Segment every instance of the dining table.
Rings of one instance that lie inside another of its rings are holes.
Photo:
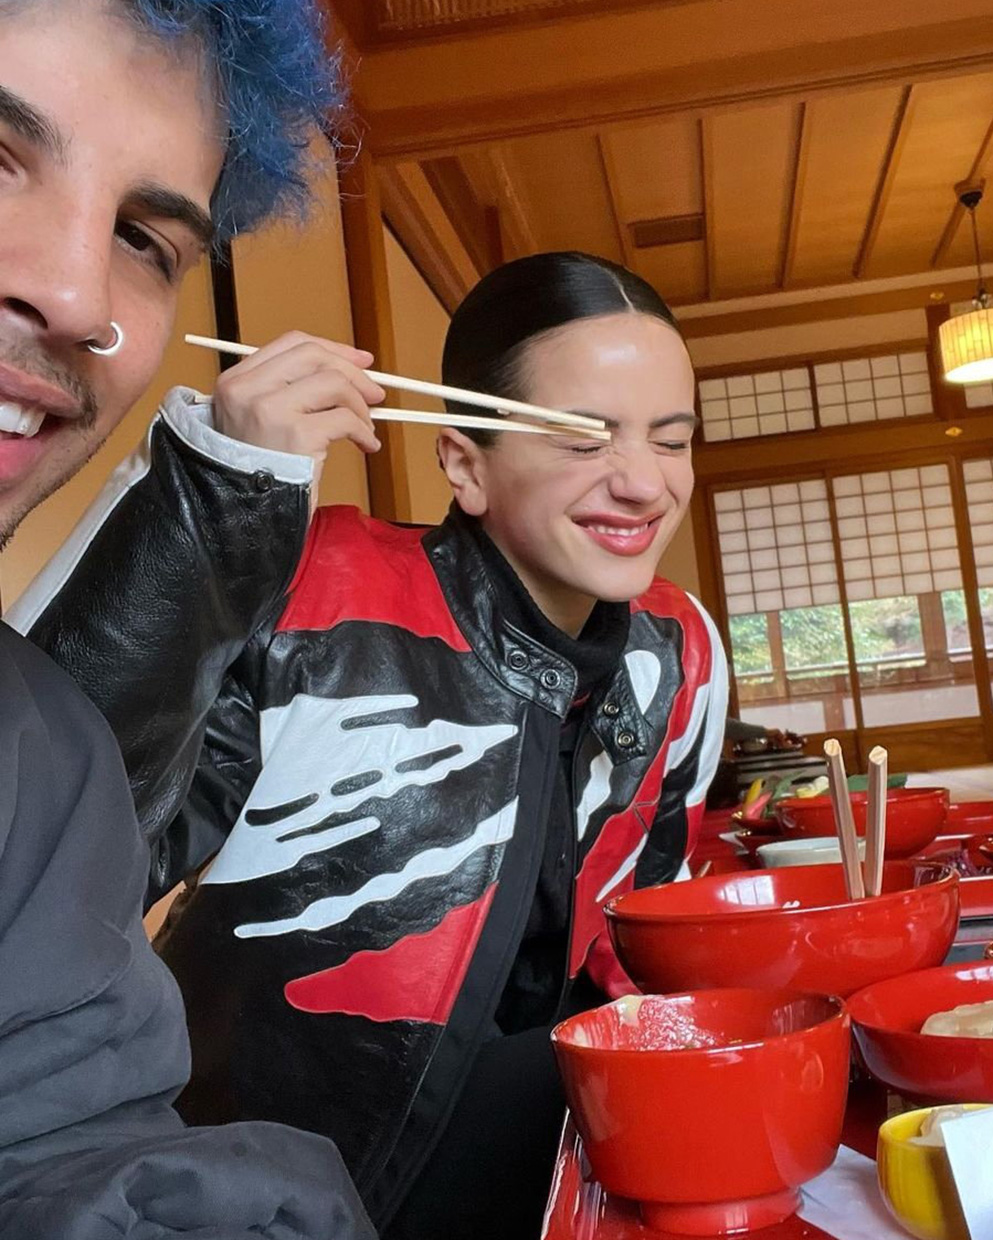
[[[838,1206],[837,1223],[831,1221],[831,1208],[823,1208],[809,1190],[804,1192],[801,1211],[778,1224],[748,1233],[747,1240],[843,1240],[907,1235],[887,1215],[881,1199],[869,1182],[875,1179],[864,1159],[875,1160],[878,1129],[887,1118],[918,1105],[875,1082],[854,1061],[839,1158],[858,1170],[849,1176],[858,1200]],[[541,1240],[687,1240],[644,1227],[636,1203],[608,1195],[593,1177],[573,1120],[567,1115],[560,1142]],[[967,882],[962,918],[948,961],[981,959],[987,946],[993,942],[993,875]],[[705,813],[690,859],[691,872],[729,873],[754,868],[757,863],[731,841],[728,809]],[[953,844],[954,836],[937,839],[930,853]],[[822,1226],[803,1215],[811,1213],[820,1216]],[[832,1201],[838,1199],[838,1188],[831,1186]]]

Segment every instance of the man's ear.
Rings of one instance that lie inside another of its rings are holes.
[[[488,509],[486,481],[486,452],[479,445],[457,430],[445,427],[440,431],[436,445],[439,462],[448,479],[456,500],[463,511],[470,516],[483,517]]]

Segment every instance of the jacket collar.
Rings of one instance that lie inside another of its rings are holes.
[[[512,692],[564,720],[570,709],[577,692],[577,671],[570,661],[513,623],[505,613],[479,545],[461,512],[451,511],[442,524],[428,531],[422,542],[456,622],[487,672]],[[592,728],[615,764],[646,755],[653,744],[650,726],[639,709],[623,656],[615,673],[592,694],[589,705]]]

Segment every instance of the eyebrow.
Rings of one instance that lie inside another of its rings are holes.
[[[144,182],[135,187],[126,197],[130,205],[156,218],[178,221],[188,229],[202,248],[206,249],[213,240],[215,229],[209,213],[186,195],[154,182]],[[0,119],[30,144],[48,154],[63,166],[68,162],[69,141],[49,117],[15,93],[0,84]]]
[[[214,237],[215,227],[209,213],[187,196],[157,183],[147,182],[135,187],[126,198],[130,205],[156,218],[174,220],[184,225],[194,236],[199,244],[205,249],[210,245]]]
[[[46,115],[16,93],[0,85],[0,118],[25,140],[49,154],[61,164],[65,164],[67,160],[68,142],[66,137]]]

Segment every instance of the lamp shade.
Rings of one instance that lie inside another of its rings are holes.
[[[993,307],[984,307],[950,318],[939,326],[939,338],[943,372],[946,380],[956,383],[974,383],[993,379]]]

